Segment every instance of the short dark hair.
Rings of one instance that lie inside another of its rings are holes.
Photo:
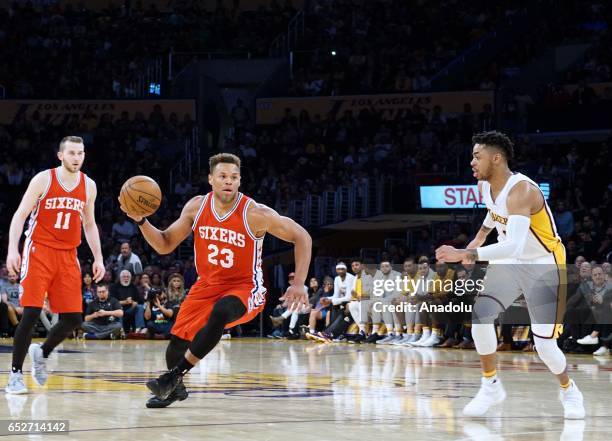
[[[351,264],[356,262],[360,263],[364,263],[363,262],[362,258],[358,257],[353,257],[351,260]]]
[[[96,291],[99,288],[104,288],[108,291],[109,290],[109,286],[107,282],[101,282],[103,281],[96,283]]]
[[[241,166],[241,161],[239,157],[233,154],[229,153],[220,153],[215,155],[214,155],[209,158],[209,172],[212,173],[216,165],[223,163],[227,163],[237,165],[239,169]]]
[[[510,138],[506,135],[500,132],[496,131],[488,131],[475,134],[472,138],[472,144],[482,144],[488,146],[497,148],[501,150],[505,156],[507,160],[511,160],[514,155],[514,145]]]
[[[70,142],[84,144],[83,138],[82,138],[78,136],[67,136],[61,139],[59,146],[59,151],[63,151],[64,147],[67,142]]]

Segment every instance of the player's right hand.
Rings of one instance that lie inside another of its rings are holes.
[[[7,255],[6,262],[6,266],[8,271],[10,275],[18,277],[20,273],[21,261],[21,255],[17,252],[11,252],[9,251]]]
[[[127,216],[136,222],[140,222],[143,218],[143,216],[134,215],[129,213],[121,204],[121,201],[119,197],[118,197],[120,208],[126,215]]]

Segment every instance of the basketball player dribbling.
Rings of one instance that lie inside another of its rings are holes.
[[[167,372],[146,384],[154,395],[148,400],[147,407],[158,408],[167,406],[177,400],[182,401],[189,395],[182,381],[183,376],[213,349],[220,340],[224,330],[253,319],[264,307],[266,289],[263,285],[261,257],[264,234],[269,233],[283,240],[294,244],[295,264],[295,277],[284,298],[289,305],[308,305],[308,300],[304,288],[311,257],[311,238],[305,229],[292,220],[253,200],[239,192],[241,161],[236,155],[221,153],[210,158],[208,180],[213,190],[207,194],[194,197],[185,205],[179,218],[164,231],[158,230],[145,218],[123,211],[137,223],[145,239],[160,254],[170,254],[193,230],[195,262],[198,277],[181,306],[172,331],[171,339],[166,351]]]
[[[94,207],[97,191],[95,182],[80,171],[85,157],[83,140],[79,137],[69,136],[62,139],[57,155],[61,163],[60,167],[43,171],[33,177],[10,223],[8,252],[6,263],[8,271],[13,274],[20,274],[21,304],[23,308],[23,316],[15,332],[12,359],[12,368],[5,391],[10,394],[22,394],[28,392],[23,380],[22,367],[27,351],[31,357],[33,379],[39,385],[44,385],[48,377],[46,359],[54,348],[58,345],[75,329],[80,327],[82,310],[81,273],[77,255],[77,248],[81,241],[81,226],[94,257],[93,276],[95,281],[101,280],[105,272],[99,234],[94,213]],[[46,294],[50,309],[59,315],[59,322],[51,328],[44,344],[30,344],[32,331],[41,313]],[[22,259],[19,254],[18,247],[24,223],[30,215]]]
[[[474,176],[479,182],[479,187],[488,212],[481,228],[472,242],[464,249],[442,246],[436,250],[436,259],[445,262],[457,262],[490,261],[483,291],[477,296],[473,309],[472,333],[476,349],[480,357],[483,374],[479,393],[463,408],[464,415],[474,417],[482,416],[494,405],[505,401],[506,393],[496,372],[496,358],[497,338],[493,321],[523,293],[530,316],[536,351],[551,372],[557,376],[560,384],[559,397],[563,406],[565,419],[583,419],[585,415],[582,393],[568,375],[566,359],[556,342],[561,330],[560,321],[565,299],[565,249],[558,235],[549,207],[538,185],[526,176],[510,170],[508,164],[513,155],[513,144],[507,136],[493,130],[473,136],[473,157],[471,164]],[[493,227],[498,231],[498,243],[482,246]]]

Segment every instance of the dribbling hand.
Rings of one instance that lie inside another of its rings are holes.
[[[94,261],[93,266],[92,264],[93,275],[93,279],[96,283],[97,282],[101,281],[105,274],[106,270],[102,262],[98,261]]]
[[[19,253],[11,253],[9,250],[6,261],[6,266],[9,273],[11,275],[19,276],[20,272],[21,262],[21,257]]]
[[[308,306],[308,298],[307,294],[304,290],[303,285],[291,285],[280,299],[280,300],[284,301],[284,305],[293,309],[299,309],[303,306]]]

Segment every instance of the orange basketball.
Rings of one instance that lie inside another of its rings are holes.
[[[162,195],[159,185],[151,178],[146,176],[135,176],[128,179],[122,186],[119,197],[121,205],[131,215],[147,217],[155,213],[160,206]]]

